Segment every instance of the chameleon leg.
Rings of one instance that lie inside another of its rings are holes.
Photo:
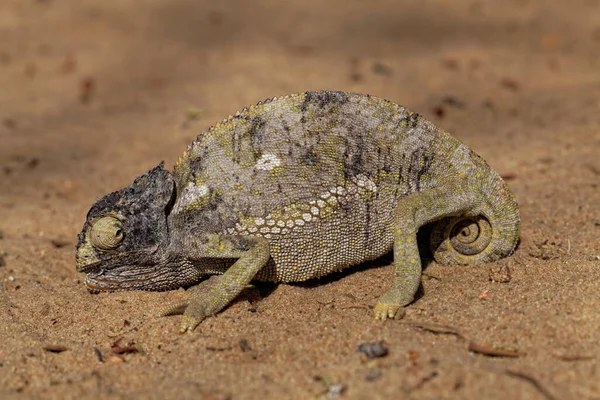
[[[190,294],[189,302],[183,316],[180,331],[181,333],[194,330],[199,323],[207,317],[215,314],[221,310],[237,296],[263,266],[267,264],[270,257],[269,244],[266,239],[257,237],[248,237],[244,242],[247,248],[242,251],[237,261],[222,275],[212,277],[189,290]],[[232,254],[219,254],[220,258],[230,256]],[[227,241],[226,235],[220,240]],[[226,241],[225,247],[231,243]]]
[[[423,225],[434,220],[448,216],[477,214],[480,203],[477,197],[464,183],[456,183],[426,191],[414,193],[400,200],[398,204],[395,216],[394,232],[394,273],[392,287],[379,298],[374,310],[374,317],[381,320],[402,318],[405,313],[404,307],[413,301],[421,281],[422,268],[417,243],[417,230]]]

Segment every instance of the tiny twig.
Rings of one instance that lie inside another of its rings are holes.
[[[425,277],[436,280],[441,281],[442,281],[442,278],[439,277],[430,273],[423,272],[422,275]]]
[[[219,347],[207,346],[205,349],[208,351],[219,352],[231,350],[234,348],[230,346],[228,347]]]
[[[524,380],[528,382],[534,386],[546,399],[551,400],[557,399],[544,387],[541,384],[537,379],[533,377],[521,372],[513,371],[507,369],[504,372],[506,375]]]
[[[403,321],[402,324],[410,325],[430,332],[436,334],[448,334],[455,335],[460,338],[464,338],[463,336],[457,328],[451,326],[427,322],[421,322]]]
[[[468,350],[476,353],[494,357],[519,357],[524,356],[527,354],[523,352],[505,350],[500,350],[490,347],[482,345],[476,343],[471,341],[469,343]]]
[[[555,357],[561,360],[566,361],[580,361],[591,360],[595,358],[596,357],[592,355],[580,354],[570,354],[572,355],[566,354],[554,354]]]

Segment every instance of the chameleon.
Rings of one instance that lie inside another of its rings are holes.
[[[202,320],[221,311],[252,281],[297,282],[315,278],[374,259],[393,251],[393,272],[390,288],[381,295],[372,311],[376,320],[401,319],[421,284],[422,265],[416,234],[423,225],[431,226],[429,245],[435,261],[445,265],[485,264],[513,254],[519,238],[520,220],[516,199],[500,175],[466,145],[415,112],[375,96],[339,91],[314,91],[272,98],[241,110],[199,134],[169,172],[162,163],[134,180],[132,184],[98,199],[90,209],[77,242],[76,269],[85,274],[85,284],[91,292],[130,290],[162,291],[188,287],[189,300],[166,309],[164,314],[183,313],[180,332],[193,331]]]

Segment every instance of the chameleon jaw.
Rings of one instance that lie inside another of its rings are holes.
[[[168,272],[157,266],[134,266],[124,265],[111,269],[102,269],[98,271],[90,272],[86,274],[84,282],[88,289],[92,292],[110,291],[139,290],[143,290],[150,286],[154,288],[162,282],[169,282]],[[172,287],[165,287],[165,291]]]
[[[201,272],[190,263],[183,261],[176,262],[163,260],[158,262],[147,262],[143,264],[137,264],[130,262],[107,267],[96,264],[84,268],[88,269],[84,282],[90,292],[137,290],[160,291],[174,290],[183,287],[187,287],[198,282],[202,277]]]

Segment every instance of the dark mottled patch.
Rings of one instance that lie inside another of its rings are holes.
[[[310,103],[316,105],[319,109],[323,109],[327,106],[331,104],[340,105],[344,104],[348,102],[348,96],[346,93],[337,91],[324,91],[320,92],[306,92],[305,97],[300,107],[302,112],[306,112]]]
[[[223,200],[222,195],[215,193],[214,189],[213,188],[209,188],[209,192],[210,200],[206,206],[205,205],[205,210],[209,210],[213,211],[217,209],[219,205],[219,204],[223,203]]]
[[[387,154],[382,154],[383,152],[381,148],[377,149],[378,166],[379,166],[378,170],[383,171],[387,173],[391,173],[393,169],[392,166],[392,158],[390,157],[389,150],[385,153]]]
[[[408,173],[409,184],[414,187],[415,191],[420,191],[421,188],[420,183],[421,178],[424,174],[428,173],[430,168],[433,157],[425,148],[419,147],[412,152],[410,156],[410,163]]]
[[[229,236],[228,239],[234,246],[237,249],[241,251],[245,251],[249,250],[252,246],[252,245],[255,240],[253,237],[249,236],[239,235],[235,235],[237,236]]]
[[[305,165],[316,165],[318,161],[318,155],[314,150],[313,148],[309,148],[300,158],[300,162]]]
[[[248,132],[250,136],[250,143],[255,157],[258,158],[262,150],[262,146],[264,138],[264,128],[266,124],[265,120],[258,116],[257,116],[252,119],[249,131]]]
[[[416,128],[421,117],[418,113],[409,113],[403,117],[398,120],[396,127],[398,129],[403,122],[405,122],[407,127],[412,128]]]
[[[363,156],[365,145],[363,135],[359,134],[358,135],[353,132],[353,126],[348,126],[348,137],[355,139],[355,141],[345,138],[344,163],[344,173],[347,179],[352,176],[355,176],[361,173],[363,168]]]
[[[208,162],[210,154],[207,146],[204,146],[200,149],[195,148],[193,152],[193,156],[192,153],[189,158],[189,167],[192,174],[195,179],[198,173],[204,170],[207,162]]]

